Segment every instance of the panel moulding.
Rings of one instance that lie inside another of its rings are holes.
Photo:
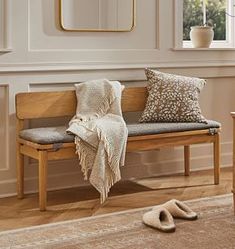
[[[0,159],[1,157],[0,166],[0,171],[5,171],[9,170],[9,90],[8,85],[2,85],[1,83],[0,88],[0,142],[1,140],[0,147]]]
[[[12,50],[11,45],[11,17],[10,13],[11,9],[11,0],[0,0],[0,52],[9,52]]]

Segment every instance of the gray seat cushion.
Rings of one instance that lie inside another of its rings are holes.
[[[216,121],[208,120],[208,124],[200,123],[141,123],[127,124],[128,131],[128,135],[131,136],[149,135],[154,134],[158,134],[174,132],[178,132],[194,130],[201,130],[213,128],[218,128],[222,125]],[[66,133],[67,127],[63,126],[58,127],[51,127],[41,128],[25,129],[20,132],[20,137],[26,140],[41,144],[65,143],[72,142],[74,141],[74,136]]]
[[[51,127],[39,128],[27,129],[20,131],[19,136],[24,139],[29,141],[41,144],[45,144],[62,143],[66,143],[73,142],[74,140],[74,136],[67,133],[66,131],[67,127],[63,126],[58,126],[60,127]]]
[[[215,121],[209,120],[207,120],[208,124],[202,123],[139,123],[131,124],[127,125],[128,129],[128,135],[131,136],[147,135],[154,134],[158,134],[174,132],[178,132],[196,130],[201,130],[213,128],[218,128],[222,125],[221,124]]]

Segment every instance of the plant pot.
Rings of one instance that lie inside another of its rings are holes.
[[[214,34],[213,27],[209,26],[193,26],[192,28],[191,26],[190,37],[190,38],[192,42],[194,48],[209,48],[211,44],[212,40],[213,42]]]

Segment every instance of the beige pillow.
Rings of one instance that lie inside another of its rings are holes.
[[[147,77],[148,83],[148,91],[149,95],[147,101],[145,109],[139,121],[143,123],[144,122],[192,122],[207,123],[206,119],[202,116],[200,107],[199,102],[199,95],[206,82],[204,79],[175,75],[161,72],[149,69],[146,69],[145,72]]]

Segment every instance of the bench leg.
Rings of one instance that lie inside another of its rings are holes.
[[[219,133],[215,135],[215,140],[213,144],[214,160],[214,184],[217,185],[219,184],[220,172],[220,135]]]
[[[17,177],[17,196],[20,200],[21,199],[24,197],[24,158],[23,154],[20,153],[20,146],[22,146],[18,143],[17,142],[16,155],[16,159]]]
[[[40,211],[44,211],[46,210],[47,198],[47,166],[48,162],[47,151],[42,151],[44,150],[40,151],[39,152],[39,205]]]
[[[234,214],[235,216],[235,193],[233,191],[233,204]]]
[[[186,146],[184,146],[184,172],[185,176],[189,176],[190,174],[190,146],[188,145]]]

